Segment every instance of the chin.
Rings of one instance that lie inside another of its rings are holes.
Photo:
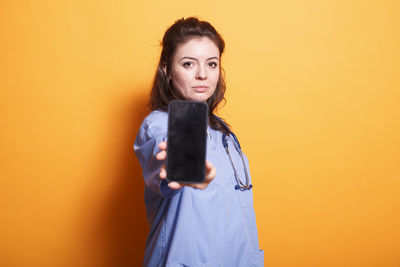
[[[202,95],[190,96],[186,99],[192,101],[205,102],[212,96],[210,95],[206,94],[208,95]]]
[[[205,102],[209,99],[207,98],[190,98],[186,100],[200,102]]]

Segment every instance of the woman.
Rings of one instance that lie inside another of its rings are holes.
[[[220,62],[225,45],[223,39],[210,23],[192,17],[176,21],[165,33],[162,43],[162,52],[153,84],[150,101],[151,112],[143,121],[135,142],[134,149],[142,167],[145,184],[145,200],[147,215],[151,228],[146,245],[144,266],[263,266],[263,251],[259,249],[251,186],[248,173],[248,161],[241,153],[240,146],[227,124],[213,113],[220,102],[224,99],[225,85]],[[209,120],[207,147],[206,178],[202,184],[184,185],[175,182],[167,183],[165,170],[167,127],[168,115],[167,108],[170,101],[175,99],[207,102],[209,109]]]

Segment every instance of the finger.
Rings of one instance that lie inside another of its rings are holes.
[[[208,184],[209,183],[202,182],[204,183],[194,184],[190,186],[197,189],[205,190],[203,189],[207,188]]]
[[[159,175],[161,179],[166,179],[167,175],[166,171],[165,166],[163,166],[160,171],[160,174]]]
[[[168,185],[170,188],[175,190],[179,189],[183,187],[184,186],[176,182],[170,182]]]
[[[209,182],[213,180],[216,176],[216,170],[214,167],[210,172],[205,178],[205,182]]]
[[[205,181],[208,182],[214,179],[216,175],[216,169],[212,164],[211,162],[207,161],[206,162],[206,174]]]
[[[209,172],[213,167],[213,165],[210,161],[206,160],[205,164],[206,170],[206,172]]]
[[[167,148],[167,142],[165,141],[163,141],[159,143],[158,146],[161,150],[166,150]]]
[[[167,155],[166,151],[164,150],[160,151],[160,152],[156,154],[156,159],[159,160],[165,160]]]

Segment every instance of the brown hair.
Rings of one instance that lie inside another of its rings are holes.
[[[177,48],[180,44],[184,43],[194,37],[207,37],[215,43],[219,50],[221,56],[226,46],[222,37],[211,24],[205,21],[202,21],[194,17],[190,17],[185,19],[183,18],[178,20],[171,26],[167,29],[162,40],[162,51],[152,86],[149,104],[149,108],[152,110],[158,110],[156,109],[167,111],[169,102],[172,100],[184,100],[180,93],[171,85],[168,78],[168,74],[171,67],[172,59]],[[216,88],[212,96],[207,101],[209,108],[209,123],[212,128],[224,132],[228,130],[226,125],[225,125],[218,120],[213,113],[216,108],[224,98],[226,87],[222,68],[220,66],[220,73]],[[162,70],[165,69],[166,73]]]

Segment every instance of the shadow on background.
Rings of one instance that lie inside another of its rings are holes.
[[[142,266],[145,244],[149,228],[146,217],[144,201],[144,184],[140,165],[134,153],[133,146],[135,138],[142,121],[146,115],[146,105],[148,100],[148,96],[144,94],[133,99],[129,99],[125,105],[121,107],[122,111],[114,118],[126,126],[125,131],[119,136],[112,136],[121,145],[119,159],[120,164],[112,178],[112,190],[106,196],[98,222],[94,234],[100,235],[94,240],[98,240],[102,244],[93,244],[99,248],[99,266],[106,267],[117,267]]]

